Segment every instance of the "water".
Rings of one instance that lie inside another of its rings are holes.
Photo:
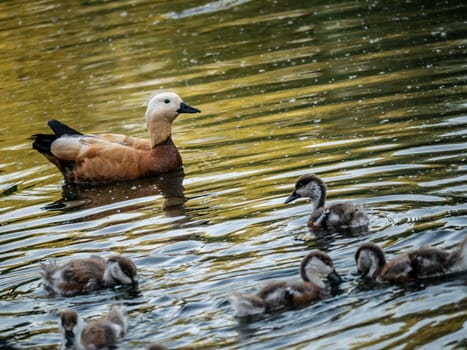
[[[139,1],[62,3],[46,1],[7,1],[0,3],[0,108],[0,225],[0,346],[22,349],[50,349],[59,347],[56,310],[74,306],[86,319],[103,315],[115,299],[123,300],[130,312],[130,331],[119,347],[140,349],[157,340],[172,348],[253,349],[355,349],[464,348],[466,343],[467,307],[465,274],[408,287],[370,288],[359,281],[352,256],[361,242],[373,241],[384,247],[389,257],[424,243],[450,249],[466,235],[466,127],[467,123],[465,5],[462,1],[419,2],[313,1]],[[153,179],[85,189],[64,187],[60,173],[31,147],[30,134],[47,131],[46,121],[54,117],[84,132],[111,132],[146,137],[143,118],[147,98],[159,89],[176,91],[189,104],[202,110],[200,115],[181,115],[174,124],[174,139],[184,159],[184,172]],[[276,313],[247,324],[234,318],[227,298],[233,292],[252,292],[268,280],[298,278],[298,263],[308,251],[319,248],[328,252],[345,281],[335,296],[306,308]],[[118,252],[131,257],[138,266],[140,285],[137,293],[121,288],[71,298],[49,297],[40,283],[38,263],[50,258],[62,263],[71,257]],[[371,217],[370,231],[362,234],[314,233],[305,228],[311,205],[305,201],[283,205],[298,175],[313,171],[327,182],[329,203],[346,199],[366,204]]]

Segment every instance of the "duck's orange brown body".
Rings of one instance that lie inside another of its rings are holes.
[[[41,153],[61,171],[66,181],[79,183],[84,182],[103,182],[134,179],[146,177],[176,170],[182,166],[182,159],[171,137],[171,127],[172,123],[180,113],[196,113],[200,111],[187,105],[175,93],[162,93],[153,97],[148,105],[146,113],[146,122],[150,135],[150,140],[142,139],[124,135],[114,134],[85,135],[55,120],[50,120],[48,124],[55,134],[34,134],[35,140],[32,147]]]
[[[136,179],[159,174],[175,170],[182,166],[182,159],[176,147],[170,138],[166,142],[155,147],[151,148],[149,142],[145,143],[138,140],[133,144],[140,148],[104,141],[97,143],[92,143],[81,152],[75,159],[75,167],[70,171],[65,170],[65,177],[73,182],[99,182]]]

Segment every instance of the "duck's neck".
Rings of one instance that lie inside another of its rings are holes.
[[[322,191],[320,197],[316,200],[317,199],[312,199],[313,212],[320,208],[324,208],[325,204],[325,195]]]
[[[151,142],[152,147],[155,147],[167,141],[171,136],[171,125],[168,121],[162,120],[157,120],[153,121],[148,121],[147,125],[150,134]]]
[[[81,336],[85,325],[84,321],[80,318],[78,318],[78,321],[72,332],[73,332],[73,349],[80,350],[85,350],[85,348],[81,341]],[[67,345],[69,341],[69,340],[66,336],[66,331],[64,331],[64,336],[63,343],[60,349],[61,350],[65,350],[70,348]]]
[[[311,201],[312,199],[313,211],[315,211],[321,207],[325,208],[326,193],[326,189],[323,183],[318,182],[317,185],[319,186],[315,186],[312,193],[310,195]]]
[[[324,282],[318,276],[310,274],[307,275],[308,282],[309,282],[321,288],[325,288]]]
[[[115,280],[111,273],[110,269],[108,265],[106,265],[103,277],[103,280],[106,286],[111,286],[115,285]]]
[[[368,276],[370,276],[375,279],[381,274],[382,268],[379,264],[378,258],[372,254],[370,255],[371,263],[370,268],[368,272]]]

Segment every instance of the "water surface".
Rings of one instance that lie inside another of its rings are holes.
[[[216,1],[96,1],[64,3],[46,0],[0,2],[0,121],[0,346],[22,349],[50,349],[59,347],[56,310],[73,306],[86,318],[99,317],[117,299],[128,305],[131,329],[119,347],[142,349],[155,340],[172,348],[253,349],[359,349],[464,348],[467,334],[467,292],[465,274],[405,287],[373,288],[359,281],[352,256],[361,242],[372,241],[384,247],[389,257],[424,244],[450,249],[466,235],[466,127],[467,123],[465,5],[462,1],[418,2],[220,0]],[[31,149],[30,135],[47,131],[46,120],[56,118],[83,132],[113,132],[145,137],[144,112],[147,99],[160,89],[176,91],[189,104],[202,110],[201,114],[180,116],[174,124],[173,137],[184,159],[184,171],[156,178],[83,189],[64,185],[60,174],[45,158]],[[272,314],[249,323],[234,318],[227,297],[234,292],[251,292],[270,279],[297,279],[300,259],[312,249],[326,250],[345,279],[339,291],[326,300],[302,309]],[[136,262],[141,277],[138,293],[124,288],[70,298],[48,296],[40,281],[38,263],[52,258],[62,263],[69,258],[115,252],[127,255]],[[306,225],[311,205],[306,201],[283,205],[298,175],[314,171],[327,182],[329,203],[346,200],[366,204],[372,222],[368,232],[358,234],[309,232]]]

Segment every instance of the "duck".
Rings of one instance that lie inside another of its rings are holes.
[[[457,247],[449,251],[438,248],[424,246],[401,254],[388,261],[386,260],[384,251],[377,245],[371,242],[363,243],[357,250],[355,254],[355,259],[358,271],[371,280],[382,283],[402,284],[412,281],[425,278],[438,277],[467,270],[467,235]]]
[[[149,140],[118,134],[107,133],[94,135],[84,134],[54,119],[48,120],[48,125],[55,134],[36,134],[32,136],[33,140],[32,148],[42,154],[60,170],[66,182],[79,183],[97,183],[130,180],[158,175],[179,169],[182,165],[182,159],[177,148],[172,140],[172,124],[180,113],[200,113],[199,109],[189,106],[176,94],[172,92],[158,93],[149,100],[145,115],[146,123],[150,136]]]
[[[285,205],[299,198],[311,198],[313,210],[308,221],[308,227],[314,229],[334,230],[343,229],[364,229],[368,227],[369,223],[369,218],[363,206],[347,202],[338,203],[328,207],[325,207],[326,194],[327,190],[323,181],[315,174],[310,173],[302,175],[297,179],[294,190],[285,201]]]
[[[137,268],[131,259],[123,256],[114,254],[105,259],[99,256],[92,255],[88,258],[73,259],[62,265],[58,266],[55,262],[41,263],[40,266],[42,279],[45,287],[48,291],[65,297],[83,294],[100,289],[112,287],[118,284],[136,286],[137,282]]]
[[[103,318],[91,321],[87,323],[82,319],[76,310],[72,309],[66,309],[60,312],[60,318],[58,324],[59,330],[62,337],[62,341],[61,350],[92,350],[104,348],[114,348],[117,341],[124,337],[127,332],[128,324],[126,308],[122,305],[112,305],[109,312],[108,316]]]
[[[272,281],[268,283],[255,294],[234,294],[230,296],[229,300],[234,310],[235,316],[241,318],[272,312],[285,308],[294,308],[308,305],[327,296],[325,285],[321,278],[325,277],[333,283],[339,283],[343,280],[334,268],[332,260],[327,254],[319,250],[314,250],[302,259],[300,267],[300,274],[303,281]]]

